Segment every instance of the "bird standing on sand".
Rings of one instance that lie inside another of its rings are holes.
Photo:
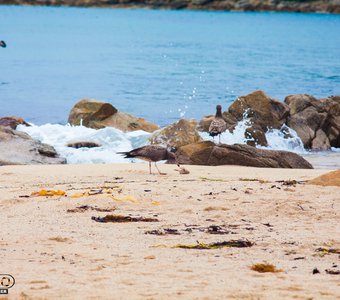
[[[6,47],[6,43],[5,42],[1,40],[0,42],[0,46],[4,48]]]
[[[217,134],[219,137],[219,144],[220,142],[220,137],[221,133],[225,131],[227,129],[227,125],[225,121],[222,116],[222,107],[221,105],[217,105],[216,108],[216,113],[214,118],[211,123],[209,127],[209,135],[213,137],[214,138]]]
[[[176,160],[175,154],[171,152],[170,152],[165,148],[161,146],[155,145],[149,145],[134,149],[128,152],[117,152],[118,154],[122,154],[126,156],[123,158],[136,158],[144,160],[149,162],[149,168],[150,174],[152,174],[151,169],[151,162],[154,162],[157,169],[160,175],[165,175],[165,173],[161,173],[156,164],[156,162],[163,160]]]

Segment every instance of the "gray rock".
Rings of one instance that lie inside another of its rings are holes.
[[[60,158],[55,149],[51,146],[32,139],[28,134],[14,130],[4,126],[0,126],[0,165],[11,165],[42,164],[63,164],[67,162],[64,158]]]
[[[17,126],[21,124],[26,126],[30,126],[26,121],[19,117],[13,116],[9,116],[11,117],[1,117],[0,120],[0,126],[11,127],[9,128],[16,129]]]
[[[340,96],[334,96],[327,98],[318,100],[312,96],[304,94],[298,94],[296,95],[291,95],[286,97],[284,101],[290,107],[290,116],[287,120],[287,125],[291,128],[295,130],[303,142],[305,148],[308,148],[318,150],[326,150],[331,148],[329,147],[340,147]]]

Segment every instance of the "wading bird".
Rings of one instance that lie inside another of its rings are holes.
[[[227,129],[227,125],[225,121],[222,116],[222,107],[221,105],[217,105],[216,108],[216,113],[214,118],[211,123],[209,127],[209,135],[213,137],[214,138],[217,134],[219,137],[219,144],[220,142],[220,137],[221,133],[225,131]]]
[[[150,174],[152,174],[151,169],[151,163],[154,162],[155,166],[158,171],[160,175],[165,175],[165,173],[161,173],[156,164],[156,162],[163,160],[174,160],[177,162],[175,154],[169,151],[165,148],[161,146],[155,145],[149,145],[134,149],[128,152],[117,152],[118,154],[122,154],[126,156],[123,158],[136,158],[144,160],[149,162],[149,170]],[[178,162],[177,165],[179,166]]]

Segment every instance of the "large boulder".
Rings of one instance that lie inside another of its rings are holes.
[[[64,158],[60,158],[55,149],[51,146],[32,139],[28,134],[14,130],[4,126],[0,126],[0,165],[35,164],[63,164],[67,162]]]
[[[82,99],[74,105],[69,115],[68,122],[72,125],[82,125],[86,127],[94,128],[97,129],[102,128],[105,126],[100,126],[100,122],[111,116],[115,114],[118,110],[109,103],[100,102],[92,99]]]
[[[91,128],[98,129],[106,127],[113,127],[126,132],[130,131],[143,130],[148,132],[152,132],[160,128],[156,125],[143,119],[126,113],[120,112],[113,106],[109,103],[104,102],[100,102],[92,99],[83,99],[76,103],[74,107],[72,108],[69,116],[68,121],[71,125],[82,125]]]
[[[202,140],[197,130],[197,122],[194,120],[190,120],[182,119],[162,129],[155,132],[150,139],[151,144],[160,144],[165,146],[168,148],[174,148],[178,149],[182,146],[198,142]]]
[[[256,91],[252,93],[245,96],[240,97],[229,107],[228,112],[233,116],[239,121],[243,120],[245,116],[250,120],[252,124],[260,128],[265,132],[269,129],[280,129],[286,121],[289,114],[289,107],[285,104],[268,96],[262,91]]]
[[[318,150],[326,150],[332,147],[340,147],[340,97],[335,96],[324,99],[318,100],[312,96],[304,94],[299,94],[295,95],[290,95],[286,97],[284,101],[290,108],[290,115],[287,121],[287,125],[296,131],[303,143],[305,148],[308,148]]]
[[[303,158],[295,153],[284,151],[278,151],[258,149],[251,146],[238,144],[232,145],[221,144],[217,145],[210,141],[207,141],[191,144],[181,147],[176,153],[177,159],[181,164],[210,165],[214,166],[219,165],[236,165],[257,167],[270,168],[288,168],[313,169],[312,165]]]
[[[21,124],[27,126],[31,126],[25,120],[19,117],[13,116],[9,116],[11,117],[1,117],[0,120],[0,126],[10,127],[12,129],[16,129],[17,126]]]

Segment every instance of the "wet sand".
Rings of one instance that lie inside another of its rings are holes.
[[[2,299],[213,299],[340,299],[340,286],[339,275],[327,274],[325,270],[340,270],[339,254],[326,251],[340,248],[339,201],[340,188],[305,185],[305,181],[327,172],[327,170],[264,169],[228,166],[215,167],[189,166],[190,174],[181,176],[172,165],[160,165],[161,170],[167,172],[165,176],[149,175],[147,164],[108,164],[104,165],[6,166],[0,168],[0,216],[2,223],[0,246],[1,256],[1,273],[9,273],[15,277],[16,283]],[[194,245],[198,242],[206,244],[232,240],[243,240],[253,243],[252,247],[211,249],[205,250],[173,248],[179,244]],[[137,217],[156,218],[160,222],[100,223],[90,217],[103,217],[109,214]],[[270,263],[283,271],[276,273],[259,273],[249,268],[256,263]],[[65,191],[65,195],[47,196],[34,196],[30,194],[48,189]],[[174,234],[157,235],[144,232],[163,233],[165,229]],[[219,234],[210,228],[219,228],[226,234]],[[316,267],[321,273],[311,274]],[[110,212],[98,211],[104,209],[114,210]],[[286,180],[297,180],[295,184]],[[86,205],[83,209],[76,208]]]

